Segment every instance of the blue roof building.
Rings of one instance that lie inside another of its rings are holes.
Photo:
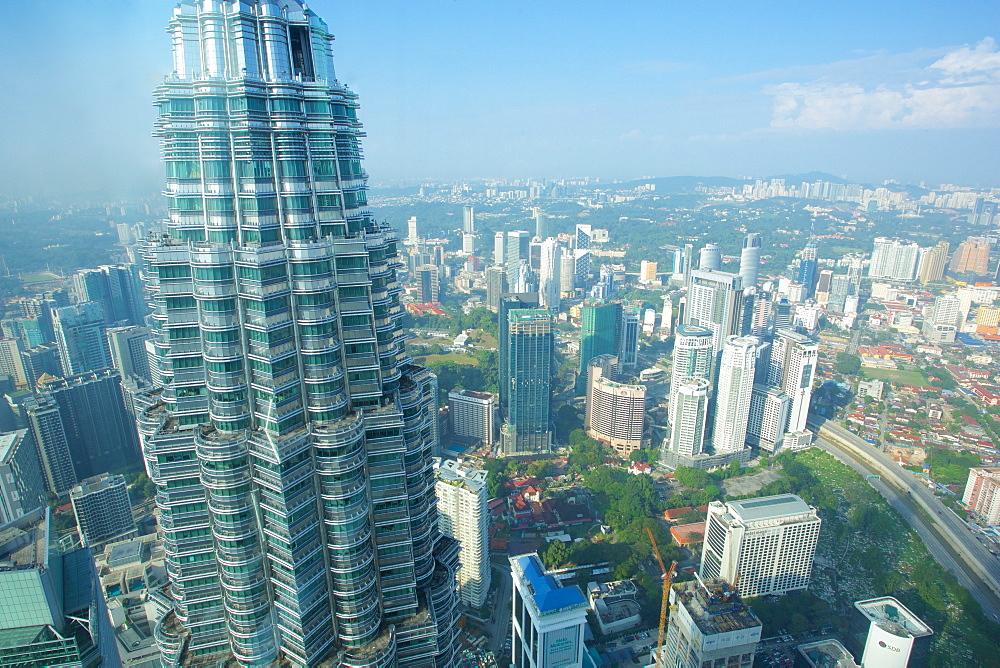
[[[585,658],[584,635],[589,604],[581,589],[575,585],[566,588],[550,573],[546,570],[536,552],[511,558],[513,589],[512,661],[519,668],[564,668],[583,665]]]

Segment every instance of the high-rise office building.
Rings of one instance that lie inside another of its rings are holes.
[[[492,580],[489,541],[490,515],[487,506],[487,472],[483,470],[474,470],[454,460],[443,460],[436,470],[437,478],[435,488],[439,518],[439,527],[442,532],[458,541],[460,545],[459,558],[461,565],[457,573],[459,595],[463,603],[472,608],[478,609],[485,605]]]
[[[712,442],[716,452],[738,452],[745,449],[748,422],[760,341],[755,337],[741,337],[731,336],[727,340],[722,353],[719,375],[715,395],[715,411]]]
[[[895,239],[880,237],[874,240],[874,246],[871,261],[869,267],[869,276],[873,278],[884,278],[902,281],[910,281],[915,278],[919,256],[919,246],[915,243],[909,243]]]
[[[549,238],[548,220],[548,215],[538,207],[532,207],[532,213],[535,223],[535,237],[543,240]]]
[[[578,585],[565,586],[552,574],[546,570],[537,554],[531,553],[510,558],[513,586],[512,615],[512,665],[518,668],[559,668],[584,665],[585,646],[584,639],[589,603]]]
[[[767,382],[770,386],[780,388],[790,399],[787,433],[805,432],[818,357],[818,345],[807,337],[791,330],[783,329],[776,332],[772,345],[767,372]]]
[[[701,249],[699,257],[699,264],[698,268],[702,271],[721,271],[721,249],[717,244],[709,243]]]
[[[512,309],[507,314],[508,319],[506,368],[500,367],[500,382],[508,387],[508,400],[501,432],[501,451],[505,456],[544,453],[551,450],[551,373],[553,338],[551,313],[542,309]]]
[[[738,335],[742,320],[742,310],[744,306],[742,284],[739,275],[716,271],[694,270],[691,274],[684,323],[710,328],[713,334],[713,350],[715,354],[720,353],[727,337],[734,334]]]
[[[407,222],[407,243],[416,244],[419,238],[417,216],[410,216]]]
[[[0,374],[12,376],[16,385],[21,388],[27,388],[29,383],[27,374],[25,368],[22,354],[24,350],[22,339],[17,338],[0,338]]]
[[[765,384],[758,384],[753,387],[748,418],[746,440],[748,444],[772,453],[780,448],[787,428],[789,411],[791,400],[780,388],[769,387]]]
[[[47,505],[48,498],[46,486],[32,430],[23,429],[0,434],[0,524],[5,524],[39,507]]]
[[[612,378],[605,377],[603,361],[611,356],[602,356],[591,360],[588,378],[588,386],[584,426],[590,437],[608,446],[619,456],[627,459],[632,452],[642,448],[647,386],[619,383]]]
[[[37,382],[44,374],[54,377],[62,377],[63,373],[58,347],[53,344],[44,344],[22,351],[21,355],[28,382],[29,389],[34,390]]]
[[[748,233],[743,242],[740,261],[740,269],[739,273],[744,287],[756,286],[759,276],[762,241],[759,233]]]
[[[135,377],[143,379],[147,383],[151,383],[151,377],[146,344],[152,335],[151,329],[144,327],[129,326],[125,327],[112,328],[107,331],[108,342],[113,366],[121,373],[122,378]]]
[[[25,319],[34,321],[42,339],[42,343],[50,343],[55,341],[53,326],[53,310],[59,306],[54,299],[32,297],[30,298],[23,298],[18,302],[22,315]]]
[[[632,376],[638,371],[638,359],[639,337],[641,327],[639,309],[635,307],[627,306],[622,308],[619,336],[619,345],[617,353],[619,361],[619,373],[623,376]]]
[[[503,294],[509,292],[507,282],[506,271],[504,267],[500,265],[495,265],[486,268],[485,277],[487,292],[487,308],[494,312],[498,312],[499,308],[500,300]]]
[[[623,306],[619,302],[584,303],[581,308],[580,357],[576,387],[576,395],[584,395],[586,391],[588,364],[592,358],[605,354],[616,355],[619,351],[619,331]]]
[[[228,661],[246,665],[447,666],[455,661],[457,543],[438,532],[432,465],[436,401],[433,374],[411,363],[402,346],[398,240],[389,227],[375,222],[367,207],[367,176],[362,167],[357,96],[336,79],[327,24],[297,0],[185,1],[175,11],[168,27],[174,47],[174,70],[156,90],[157,126],[167,166],[168,237],[145,245],[146,281],[153,307],[155,353],[150,363],[167,380],[163,388],[135,398],[146,466],[156,487],[172,607],[153,630],[165,664],[214,665]]]
[[[507,251],[507,246],[506,233],[501,231],[494,234],[494,264],[505,266]]]
[[[61,495],[74,486],[78,480],[60,408],[54,401],[36,400],[33,396],[24,406],[27,421],[34,437],[47,489],[54,494]]]
[[[464,233],[462,236],[462,252],[468,256],[474,255],[476,250],[476,235],[471,233]]]
[[[783,494],[727,503],[714,501],[709,506],[700,570],[702,577],[719,578],[731,583],[738,577],[740,592],[747,597],[782,594],[806,588],[809,583],[821,522],[814,508],[795,495]]]
[[[527,266],[530,271],[530,249],[531,235],[529,232],[521,230],[507,232],[505,250],[503,259],[507,273],[509,282],[513,285],[518,274],[519,268],[522,264]]]
[[[697,456],[703,452],[707,422],[710,393],[710,382],[702,378],[693,378],[678,385],[676,390],[671,386],[672,402],[669,408],[670,415],[668,440],[665,445],[672,453],[688,457]]]
[[[743,601],[732,584],[721,579],[707,579],[703,581],[694,581],[674,584],[668,593],[671,612],[661,656],[653,657],[656,668],[704,668],[708,667],[749,668],[753,666],[757,644],[762,635],[762,623]]]
[[[57,308],[53,313],[54,331],[64,373],[69,374],[77,374],[112,366],[105,335],[106,322],[103,315],[102,307],[96,302],[84,302],[73,306]]]
[[[673,403],[675,387],[679,388],[682,383],[697,378],[709,380],[713,378],[714,355],[713,348],[713,333],[710,328],[696,325],[685,325],[677,326],[677,331],[672,358],[670,403]]]
[[[141,457],[133,416],[126,413],[121,384],[121,374],[115,369],[108,369],[53,380],[44,385],[44,396],[58,405],[75,471],[80,478],[92,477],[117,466],[140,463]]]
[[[944,241],[939,241],[936,246],[921,250],[918,273],[919,279],[921,284],[927,284],[934,281],[942,280],[944,276],[950,246],[948,242]]]
[[[539,292],[541,304],[555,311],[559,310],[562,289],[561,284],[561,268],[560,261],[562,254],[562,248],[555,239],[549,238],[540,243],[539,282]]]
[[[496,441],[496,427],[497,397],[492,394],[461,389],[450,391],[448,395],[449,413],[453,433],[458,437],[474,439],[489,447]]]
[[[817,242],[811,238],[799,256],[799,265],[796,280],[796,282],[803,284],[804,299],[812,298],[815,292],[818,267],[818,257]]]
[[[509,327],[509,312],[514,309],[537,309],[539,305],[538,293],[507,293],[501,297],[498,306],[498,336],[499,402],[501,416],[505,418],[509,408],[510,387],[509,378],[509,354],[510,350]]]
[[[463,232],[466,234],[475,234],[476,230],[476,222],[475,207],[472,205],[465,205],[463,208]]]
[[[832,284],[834,272],[829,269],[825,269],[819,271],[815,289],[814,296],[817,301],[826,304],[829,300],[830,293],[832,289]]]
[[[420,303],[430,303],[439,301],[440,280],[438,268],[430,263],[417,267],[416,272],[418,291]]]
[[[114,632],[105,602],[103,591],[90,551],[86,548],[64,551],[46,505],[0,526],[0,561],[5,565],[0,571],[0,633],[4,640],[2,655],[4,664],[12,666],[70,666],[84,668],[121,668]]]
[[[574,251],[564,248],[561,252],[559,261],[560,267],[560,285],[563,296],[573,296],[576,285],[575,260]]]
[[[83,546],[90,547],[114,538],[128,538],[137,535],[137,529],[132,511],[126,482],[123,476],[106,473],[84,479],[70,491],[70,498],[74,511]]]
[[[96,302],[100,304],[106,325],[118,324],[138,326],[142,324],[146,311],[145,304],[143,300],[141,283],[137,269],[132,265],[119,265],[115,266],[103,266],[78,272],[73,278],[74,290],[78,302]]]

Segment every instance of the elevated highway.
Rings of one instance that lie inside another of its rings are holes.
[[[1000,561],[969,530],[965,523],[941,503],[920,479],[901,467],[887,455],[854,434],[836,424],[811,414],[809,426],[817,432],[819,439],[818,445],[863,474],[874,473],[880,476],[879,480],[873,480],[873,486],[894,506],[921,537],[934,557],[966,587],[991,619],[1000,622]]]

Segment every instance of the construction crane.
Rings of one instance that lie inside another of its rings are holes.
[[[675,570],[677,562],[673,560],[668,571],[665,565],[651,530],[647,526],[646,530],[656,558],[662,573],[663,582],[662,587],[662,595],[657,642],[656,649],[654,656],[654,665],[658,668],[662,668],[662,650],[670,587]]]

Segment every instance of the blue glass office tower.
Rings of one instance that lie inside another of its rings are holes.
[[[244,666],[451,666],[455,649],[457,545],[438,531],[431,460],[436,402],[432,373],[412,364],[401,343],[397,239],[367,211],[357,96],[335,79],[327,25],[297,0],[187,0],[176,8],[168,29],[173,38],[174,70],[154,92],[159,114],[155,133],[164,148],[170,235],[146,247],[144,273],[155,323],[152,374],[164,387],[136,398],[145,465],[157,486],[172,609],[154,629],[166,665],[217,665],[228,660]]]

